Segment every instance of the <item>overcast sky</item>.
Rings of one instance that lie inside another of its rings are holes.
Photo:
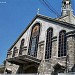
[[[22,32],[32,20],[35,16],[37,14],[37,10],[39,7],[40,11],[40,14],[48,16],[54,18],[56,18],[56,15],[49,11],[48,8],[45,7],[40,1],[41,0],[0,0],[0,63],[1,65],[3,61],[4,61],[6,57],[7,51],[19,36]],[[61,15],[61,6],[62,0],[46,0],[44,1],[49,1],[49,4],[51,4],[57,12]],[[74,12],[75,10],[75,0],[72,0],[72,5]]]

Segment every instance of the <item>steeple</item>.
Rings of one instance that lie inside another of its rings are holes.
[[[75,17],[73,13],[73,10],[71,4],[71,0],[62,0],[62,10],[61,17],[57,18],[57,20],[65,22],[70,23],[75,25]]]
[[[62,3],[62,16],[69,15],[67,14],[73,13],[72,10],[73,12],[71,5],[71,0],[63,0]]]

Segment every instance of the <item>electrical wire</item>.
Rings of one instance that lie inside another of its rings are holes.
[[[47,4],[51,7],[54,12],[56,12],[56,14],[60,16],[60,15],[51,4],[50,2],[46,0]]]
[[[48,5],[49,2],[47,0],[45,1],[44,0],[39,0],[41,4],[42,3],[49,11],[58,16],[57,17],[60,17],[60,15],[58,13],[53,7],[51,4]],[[63,18],[64,22],[66,21]],[[51,6],[52,8],[49,7]],[[47,2],[46,1],[47,1]],[[50,6],[49,5],[50,5]],[[53,9],[52,8],[53,8]]]
[[[41,4],[43,4],[46,9],[47,9],[51,12],[54,13],[50,10],[48,9],[50,8],[47,8],[47,7],[43,1],[41,0],[39,0]]]
[[[45,0],[43,0],[44,4],[47,6],[48,9],[53,12],[54,14],[57,15],[58,18],[60,15],[57,13],[51,5],[52,8],[50,8],[50,6],[48,4]],[[53,9],[52,9],[53,8]]]
[[[49,11],[58,16],[56,17],[59,17],[60,16],[52,6],[52,5],[49,4],[48,6],[48,0],[47,2],[43,0],[39,0]],[[51,9],[50,7],[51,5]],[[50,5],[50,6],[49,7],[49,5]]]

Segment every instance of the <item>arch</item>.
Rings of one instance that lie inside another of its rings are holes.
[[[47,59],[51,58],[52,48],[52,41],[53,31],[53,27],[52,29],[51,27],[47,29],[47,33],[46,40],[46,48],[45,55],[45,59]]]
[[[36,73],[37,73],[38,69],[34,66],[31,66],[27,67],[24,71],[24,73],[29,73],[27,74],[31,73],[29,74]]]
[[[16,56],[15,55],[16,50],[17,52],[17,47],[15,46],[13,50],[13,54],[12,57]]]
[[[63,30],[59,32],[59,42],[58,53],[58,57],[65,56],[66,56],[66,30]]]
[[[27,74],[31,73],[29,74],[36,73],[38,72],[38,65],[35,63],[27,63],[25,67],[24,65],[23,72],[24,73],[29,73]]]
[[[64,72],[66,68],[64,64],[64,66],[60,63],[56,63],[58,64],[55,64],[53,68],[54,68],[54,70],[53,75],[58,75],[58,73],[64,73]]]
[[[28,52],[29,55],[36,57],[37,56],[38,44],[40,31],[40,23],[36,23],[36,25],[35,23],[33,27],[32,27],[30,40]]]
[[[64,66],[66,65],[59,62],[58,62],[52,67],[55,69],[62,68],[60,67],[67,68]]]
[[[75,72],[75,63],[71,69],[71,72]]]
[[[22,55],[22,50],[24,46],[25,39],[23,38],[21,41],[19,53],[19,55]]]

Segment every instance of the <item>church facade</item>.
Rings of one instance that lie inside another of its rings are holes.
[[[53,19],[43,15],[37,14],[32,21],[27,27],[24,31],[15,42],[8,51],[7,54],[5,70],[5,72],[15,74],[31,74],[35,73],[44,74],[48,74],[57,75],[59,73],[70,72],[74,72],[75,70],[75,15],[74,17],[73,12],[71,6],[71,1],[69,0],[63,0],[62,3],[62,14],[60,18]]]

